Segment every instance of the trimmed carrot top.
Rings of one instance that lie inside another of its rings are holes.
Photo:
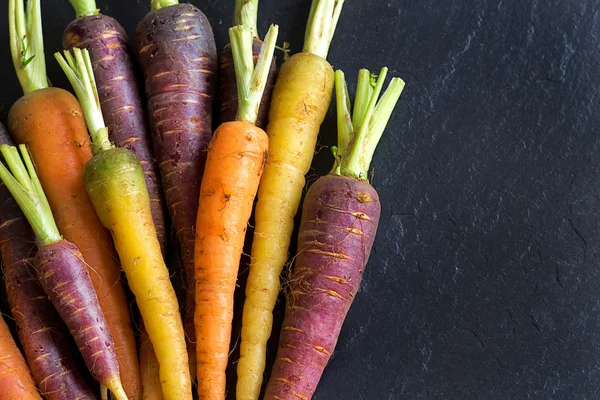
[[[255,124],[258,116],[258,112],[270,69],[278,33],[278,25],[271,25],[260,51],[256,65],[254,65],[252,48],[253,44],[253,36],[252,29],[247,26],[239,25],[229,29],[229,33],[234,61],[234,65],[238,91],[238,103],[237,120],[244,121]],[[251,7],[252,3],[246,3]]]
[[[23,0],[9,0],[9,25],[10,45],[11,55],[16,73],[23,91],[26,94],[41,89],[47,88],[49,85],[46,72],[41,13],[40,0],[28,0],[26,11]]]
[[[151,10],[154,11],[158,10],[162,8],[170,6],[179,4],[179,0],[151,0]]]
[[[331,174],[350,176],[360,180],[368,180],[368,170],[376,147],[382,135],[405,85],[404,81],[399,78],[393,78],[383,96],[379,98],[388,70],[385,66],[377,76],[364,69],[360,69],[353,112],[350,112],[351,105],[344,74],[341,70],[335,71],[336,101],[338,137],[338,147],[331,147],[336,161]]]
[[[100,12],[96,5],[96,0],[69,0],[76,13],[77,18],[88,16],[98,15]]]
[[[32,161],[26,146],[23,144],[19,145],[19,151],[15,146],[5,145],[0,146],[0,150],[7,164],[9,169],[6,168],[3,163],[0,163],[0,178],[4,183],[22,210],[25,216],[29,222],[34,232],[40,241],[42,246],[48,245],[62,240],[56,224],[49,204],[37,175]]]
[[[104,121],[90,57],[87,49],[82,50],[78,48],[73,48],[73,55],[68,51],[64,51],[64,57],[58,52],[54,54],[56,59],[67,76],[75,91],[83,109],[86,121],[92,140],[92,152],[95,154],[115,147],[110,141],[107,128]]]
[[[234,13],[233,26],[237,26],[240,25],[248,27],[251,30],[253,37],[258,37],[257,24],[258,4],[258,0],[236,0]]]
[[[345,0],[313,0],[312,2],[305,34],[305,38],[303,52],[312,53],[326,59],[342,9]]]

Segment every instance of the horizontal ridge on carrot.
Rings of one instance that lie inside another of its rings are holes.
[[[279,277],[288,258],[288,251],[294,225],[294,217],[297,212],[305,185],[305,175],[309,170],[313,157],[320,127],[329,108],[332,96],[334,73],[326,58],[342,8],[344,0],[313,0],[306,30],[303,52],[291,56],[280,68],[271,100],[267,130],[269,141],[269,157],[260,183],[255,214],[255,227],[242,321],[240,357],[237,367],[237,400],[257,400],[260,393],[266,361],[266,346],[272,330],[273,320],[272,312],[280,289]]]
[[[333,352],[345,317],[360,286],[362,275],[371,251],[380,216],[380,205],[378,195],[367,179],[369,167],[376,147],[404,87],[404,82],[398,78],[393,78],[387,90],[377,103],[387,72],[385,67],[376,80],[367,70],[360,70],[353,115],[350,115],[350,102],[343,73],[338,70],[335,75],[338,128],[338,146],[332,149],[335,157],[335,165],[329,175],[320,178],[311,186],[305,197],[298,240],[298,252],[289,285],[285,314],[276,360],[266,389],[265,400],[285,400],[310,399]]]
[[[227,44],[224,48],[219,57],[219,94],[220,108],[219,117],[221,123],[232,121],[236,119],[238,104],[236,79],[232,49],[231,44]],[[257,23],[258,5],[258,0],[236,0],[234,13],[233,26],[242,25],[246,26],[252,30],[253,38],[253,46],[252,46],[254,61],[256,63],[263,42],[258,35]],[[255,125],[264,129],[266,123],[270,100],[274,85],[277,73],[277,69],[275,57],[273,57]]]
[[[114,345],[109,332],[88,272],[87,267],[77,246],[63,239],[59,232],[26,146],[19,145],[21,156],[16,147],[1,145],[0,150],[11,172],[0,162],[0,177],[20,207],[40,242],[40,247],[34,259],[34,266],[41,285],[72,334],[90,372],[95,379],[109,389],[117,400],[128,400],[120,381],[118,363],[114,350]]]
[[[66,50],[63,57],[59,52],[55,56],[72,85],[83,107],[85,117],[91,137],[91,146],[95,155],[85,166],[84,178],[85,186],[100,220],[111,233],[131,289],[134,294],[148,334],[159,362],[163,397],[167,400],[184,400],[192,398],[192,392],[185,338],[177,300],[161,250],[152,219],[151,207],[142,167],[135,154],[127,149],[114,147],[109,140],[107,127],[104,122],[96,87],[91,60],[88,51],[73,48],[74,57]]]
[[[61,234],[80,249],[87,266],[94,288],[114,342],[117,358],[128,364],[137,364],[137,351],[128,304],[121,278],[120,267],[110,234],[104,227],[95,212],[83,183],[83,168],[93,155],[88,145],[89,137],[80,105],[72,94],[63,89],[49,87],[46,71],[40,4],[40,0],[29,0],[26,12],[22,0],[9,0],[9,20],[11,53],[16,72],[25,95],[15,102],[8,115],[9,130],[16,142],[26,144],[36,165],[40,166],[38,174]],[[125,373],[124,378],[130,377],[130,373]]]
[[[10,331],[0,313],[0,400],[42,400],[24,358],[11,335]]]
[[[137,26],[135,35],[138,59],[144,74],[147,99],[147,110],[153,137],[155,153],[161,174],[161,180],[166,202],[181,251],[181,257],[186,279],[186,303],[183,311],[186,336],[192,377],[196,375],[194,319],[194,259],[195,225],[198,208],[198,198],[206,157],[206,149],[211,137],[212,127],[213,100],[217,83],[217,53],[212,29],[206,16],[197,8],[190,4],[179,4],[179,0],[151,0],[152,9]]]
[[[17,326],[17,332],[27,361],[30,366],[32,374],[42,394],[49,400],[79,399],[84,400],[94,399],[93,394],[81,376],[73,359],[69,343],[66,339],[70,334],[39,283],[32,265],[37,247],[35,236],[22,212],[2,182],[0,180],[0,248],[8,301]],[[4,128],[0,123],[0,144],[13,145]]]
[[[237,121],[223,123],[215,132],[209,146],[204,176],[201,185],[196,230],[195,262],[196,296],[195,323],[197,343],[196,348],[199,400],[225,400],[226,380],[225,373],[229,355],[233,313],[234,293],[247,226],[259,182],[267,156],[268,140],[266,133],[254,124],[256,120],[273,55],[279,27],[271,25],[255,67],[252,52],[253,34],[247,26],[230,27],[229,33],[232,46],[238,91]]]
[[[109,137],[117,147],[124,147],[134,152],[142,164],[150,197],[153,219],[163,254],[166,246],[166,234],[162,196],[160,188],[157,166],[154,162],[151,140],[148,125],[132,58],[132,54],[127,35],[122,26],[114,18],[100,13],[96,6],[96,0],[69,0],[74,8],[77,18],[68,25],[63,34],[63,49],[69,50],[75,47],[87,49],[90,53],[103,114],[109,131]],[[141,389],[139,385],[139,368],[128,365],[136,375],[135,390],[137,398]]]

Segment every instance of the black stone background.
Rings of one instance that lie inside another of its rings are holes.
[[[600,55],[598,42],[600,1],[448,0],[347,0],[329,56],[334,67],[344,69],[353,92],[357,69],[389,66],[392,75],[401,77],[408,83],[374,159],[372,183],[380,193],[383,211],[378,234],[362,287],[344,325],[334,357],[324,374],[314,399],[595,399],[600,397],[599,339],[600,286],[598,225],[600,157],[598,149]],[[294,52],[300,51],[310,0],[261,0],[259,30],[264,34],[270,22],[279,23],[281,40],[290,41]],[[70,87],[51,54],[60,48],[61,32],[74,15],[66,0],[42,0],[49,77],[57,86]],[[21,94],[9,57],[6,2],[0,8],[0,47],[3,51],[0,119],[5,122],[8,108]],[[118,19],[130,34],[149,8],[147,0],[98,0],[101,11]],[[212,22],[219,49],[225,44],[234,1],[194,0]],[[331,111],[324,125],[310,181],[327,172],[333,158],[326,148],[335,141],[335,115]],[[230,399],[234,396],[235,365],[230,369]],[[282,306],[277,309],[280,325]]]

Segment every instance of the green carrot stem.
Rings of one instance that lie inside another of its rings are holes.
[[[345,78],[343,71],[337,70],[335,73],[336,107],[337,119],[338,145],[331,148],[336,160],[333,168],[332,173],[339,174],[341,155],[345,153],[346,149],[352,138],[354,128],[352,124],[351,103]]]
[[[368,172],[374,152],[391,116],[394,108],[405,86],[404,81],[399,78],[393,78],[384,94],[378,101],[388,70],[387,68],[383,68],[376,80],[366,69],[359,73],[359,82],[357,90],[362,90],[361,96],[371,93],[368,98],[356,98],[354,111],[363,116],[355,118],[358,125],[354,125],[353,136],[348,146],[348,137],[343,138],[346,147],[343,153],[338,150],[337,155],[339,167],[332,172],[337,174],[349,176],[362,180],[367,180]],[[343,75],[336,73],[336,86],[346,84]],[[370,89],[366,89],[365,82],[368,78],[375,87]],[[349,118],[348,113],[342,109],[345,119]],[[342,128],[346,133],[348,128],[346,122]],[[358,108],[356,103],[361,103]]]
[[[88,16],[99,15],[99,10],[96,6],[96,0],[69,0],[71,4],[75,11],[77,18]]]
[[[230,42],[231,42],[238,93],[238,105],[237,120],[246,121],[255,125],[258,114],[259,107],[266,84],[278,33],[278,25],[271,25],[261,48],[256,65],[254,66],[252,48],[253,38],[251,29],[245,26],[236,26],[229,29]]]
[[[353,111],[352,118],[352,122],[354,129],[358,129],[360,124],[364,119],[369,103],[374,91],[372,76],[367,69],[360,69],[358,77],[357,86]]]
[[[170,6],[179,4],[179,0],[151,0],[151,10],[154,11],[158,10],[162,8]]]
[[[92,150],[95,155],[100,151],[108,150],[114,147],[109,140],[108,131],[104,121],[90,57],[87,49],[82,50],[78,48],[73,48],[73,55],[68,51],[64,51],[64,56],[57,51],[54,55],[73,87],[83,109],[86,121],[92,140]]]
[[[344,2],[344,0],[313,0],[312,2],[305,34],[304,48],[303,51],[317,55],[323,58],[327,58],[328,51],[339,19]]]
[[[235,5],[234,18],[233,22],[233,26],[242,25],[247,27],[251,29],[253,37],[258,37],[257,25],[258,7],[258,0],[236,0]]]
[[[25,215],[42,246],[47,245],[62,240],[53,216],[48,202],[40,183],[26,146],[22,144],[19,147],[21,154],[20,156],[16,147],[7,145],[0,146],[0,150],[8,166],[8,170],[3,163],[0,163],[0,178],[8,189]]]
[[[49,85],[46,72],[41,13],[40,0],[28,0],[26,10],[23,0],[9,0],[8,4],[9,8],[9,31],[11,56],[16,73],[21,86],[25,94],[48,87]]]

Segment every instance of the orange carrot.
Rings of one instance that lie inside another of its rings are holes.
[[[12,400],[16,399],[23,400],[41,400],[41,398],[25,361],[9,331],[7,326],[0,315],[0,400]]]
[[[58,227],[63,236],[79,248],[88,267],[90,276],[114,343],[123,385],[130,400],[141,400],[141,383],[136,343],[132,328],[129,307],[120,278],[120,267],[109,231],[105,229],[98,217],[84,187],[83,172],[84,165],[92,158],[87,128],[80,105],[73,95],[62,89],[48,87],[45,64],[39,0],[30,0],[25,26],[21,24],[22,17],[17,16],[25,9],[22,0],[11,0],[9,16],[11,23],[11,53],[18,78],[25,93],[12,107],[8,115],[9,129],[16,143],[27,144],[32,157],[39,170],[39,178],[44,188]]]
[[[197,344],[196,349],[199,399],[223,400],[225,396],[225,375],[228,359],[233,313],[233,296],[248,222],[267,154],[268,140],[266,133],[255,125],[261,100],[272,59],[277,33],[276,25],[269,29],[255,69],[252,54],[252,32],[248,27],[238,26],[230,29],[230,34],[239,93],[237,121],[224,123],[215,132],[209,146],[204,175],[201,186],[196,229],[195,260],[196,298],[195,323]]]

